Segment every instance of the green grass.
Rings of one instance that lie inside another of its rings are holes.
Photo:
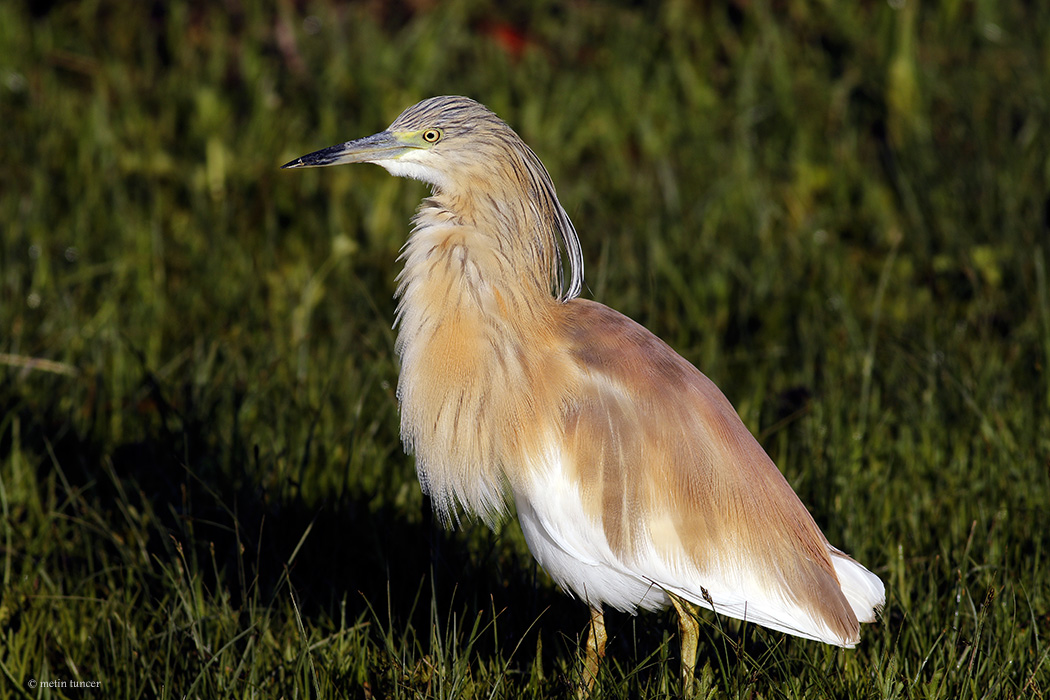
[[[447,533],[433,520],[398,438],[392,322],[396,255],[423,187],[367,166],[287,173],[276,167],[301,153],[383,129],[403,108],[430,94],[470,94],[499,112],[543,158],[580,233],[588,262],[586,294],[641,320],[720,384],[830,537],[885,579],[888,606],[856,651],[844,651],[707,616],[698,675],[702,698],[1044,698],[1050,695],[1050,219],[1050,10],[1041,3],[944,0],[939,3],[667,3],[655,10],[590,3],[495,6],[457,1],[414,12],[412,4],[281,3],[276,14],[253,3],[115,3],[0,4],[0,440],[0,698],[571,697],[586,610],[557,591],[530,559],[515,523],[494,534],[475,523]],[[677,692],[677,638],[670,615],[610,616],[609,662],[600,681],[606,697],[667,697]],[[102,690],[30,687],[30,681],[99,681]],[[504,25],[528,40],[519,56],[497,38]]]

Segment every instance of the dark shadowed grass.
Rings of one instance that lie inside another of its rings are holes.
[[[392,322],[397,253],[424,188],[367,166],[289,173],[276,166],[314,149],[381,130],[405,107],[430,94],[467,93],[498,111],[544,159],[586,247],[588,295],[621,310],[654,330],[721,385],[833,541],[867,564],[887,582],[887,608],[856,650],[842,651],[705,614],[697,695],[709,698],[1046,698],[1050,684],[1050,294],[1047,277],[1050,218],[1048,11],[1039,3],[880,3],[811,7],[802,3],[664,4],[654,10],[587,3],[496,7],[456,1],[421,11],[408,4],[241,4],[0,3],[0,250],[0,677],[0,698],[450,697],[572,697],[586,610],[556,590],[531,561],[515,522],[494,533],[472,522],[448,533],[433,520],[399,444]],[[610,616],[609,661],[599,682],[606,697],[667,697],[678,692],[676,630],[670,615]]]

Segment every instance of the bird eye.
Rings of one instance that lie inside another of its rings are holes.
[[[423,132],[422,136],[425,141],[429,143],[436,143],[441,137],[441,132],[436,129],[428,129]]]

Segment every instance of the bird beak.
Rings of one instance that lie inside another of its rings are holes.
[[[291,168],[318,167],[351,163],[372,162],[396,159],[411,148],[401,142],[397,135],[387,130],[374,135],[319,150],[303,156],[281,166],[284,169]]]

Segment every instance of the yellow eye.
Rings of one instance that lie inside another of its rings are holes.
[[[437,129],[428,129],[423,132],[422,137],[426,142],[431,143],[436,143],[441,137],[441,132]]]

